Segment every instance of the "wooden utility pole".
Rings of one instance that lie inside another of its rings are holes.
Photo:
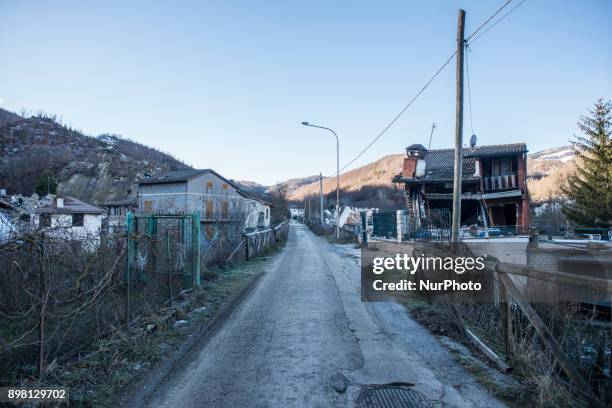
[[[320,174],[320,187],[319,191],[320,205],[320,219],[321,227],[324,223],[324,219],[323,200],[323,182],[322,171]]]
[[[456,81],[456,118],[455,141],[454,164],[453,197],[451,242],[459,242],[461,217],[461,201],[462,179],[462,147],[463,113],[463,80],[464,50],[465,46],[464,41],[465,10],[460,9],[458,13],[457,46]]]

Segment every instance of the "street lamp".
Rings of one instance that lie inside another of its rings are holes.
[[[338,136],[332,129],[325,127],[311,124],[308,122],[302,122],[302,125],[307,126],[318,128],[330,131],[336,137],[337,145],[337,172],[336,176],[337,180],[336,199],[336,238],[339,240],[340,236],[339,229],[340,231],[339,222],[339,170],[339,141]]]

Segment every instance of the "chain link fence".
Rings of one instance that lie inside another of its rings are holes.
[[[96,234],[74,234],[71,226],[59,226],[16,236],[0,244],[0,362],[0,385],[13,386],[26,378],[46,376],[57,366],[88,354],[98,340],[119,334],[123,327],[138,324],[161,309],[169,306],[183,292],[202,285],[206,291],[202,270],[228,261],[239,245],[250,244],[245,258],[233,256],[233,261],[260,255],[272,246],[287,239],[288,224],[284,223],[272,229],[252,234],[242,234],[240,225],[224,223],[202,223],[197,214],[129,214],[124,228],[119,228],[117,233],[103,236]]]

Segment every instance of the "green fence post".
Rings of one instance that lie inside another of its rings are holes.
[[[134,217],[132,213],[128,211],[126,218],[126,225],[127,237],[126,235],[127,243],[127,249],[126,260],[127,258],[125,278],[126,282],[129,282],[130,276],[130,271],[132,260],[134,256],[135,248],[135,244],[132,235],[134,232]]]
[[[201,287],[200,266],[200,216],[198,212],[192,215],[192,247],[193,258],[192,277],[192,287]]]
[[[126,227],[127,232],[126,236],[127,244],[125,281],[126,283],[125,311],[125,321],[126,327],[129,327],[130,305],[130,272],[131,264],[135,249],[135,243],[131,236],[134,231],[134,218],[131,212],[128,211],[126,218]]]

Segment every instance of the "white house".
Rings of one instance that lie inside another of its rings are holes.
[[[250,232],[257,230],[267,229],[270,228],[270,209],[271,205],[264,201],[253,198],[248,199],[248,208],[247,215],[245,221],[245,231]]]
[[[35,227],[46,229],[57,235],[67,236],[79,239],[90,237],[98,239],[101,231],[102,218],[105,213],[103,209],[96,207],[72,197],[67,196],[65,197],[51,198],[48,202],[39,206],[32,218],[32,222]]]
[[[302,208],[290,207],[290,214],[291,218],[296,218],[303,217],[304,215],[304,209]]]
[[[10,213],[8,208],[4,207],[2,202],[0,200],[0,244],[5,242],[12,238],[15,234],[17,230],[15,223]]]

